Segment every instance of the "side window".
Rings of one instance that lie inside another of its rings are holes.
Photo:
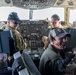
[[[69,23],[74,24],[76,23],[76,9],[72,10],[70,10],[69,15]]]

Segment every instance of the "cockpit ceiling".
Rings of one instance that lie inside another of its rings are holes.
[[[76,0],[0,0],[0,6],[14,6],[26,9],[42,9],[52,7],[74,7],[75,9],[76,5]]]
[[[55,4],[56,0],[13,0],[13,4],[14,6],[18,6],[28,9],[28,8],[31,9],[41,9],[53,6]]]

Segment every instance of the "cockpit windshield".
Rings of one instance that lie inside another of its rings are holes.
[[[54,7],[54,9],[52,6],[51,8],[41,9],[36,10],[32,10],[32,16],[31,20],[43,20],[47,18],[50,19],[53,14],[58,14],[60,16],[60,20],[63,21],[64,21],[64,8],[59,7],[58,9],[58,7]],[[30,20],[30,10],[32,9],[24,9],[16,7],[0,7],[0,21],[6,21],[9,13],[13,11],[18,13],[19,16],[21,20]]]

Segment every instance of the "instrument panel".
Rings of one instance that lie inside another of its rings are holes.
[[[48,36],[48,23],[42,20],[36,21],[32,21],[26,20],[28,21],[23,20],[25,21],[22,21],[21,25],[19,26],[18,31],[22,34],[23,38],[27,40],[27,46],[31,48],[32,49],[34,49],[39,48],[43,46],[42,41],[42,36]]]

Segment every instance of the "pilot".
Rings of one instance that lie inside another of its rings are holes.
[[[48,42],[48,43],[43,42],[44,44],[44,48],[48,48],[47,47],[49,43],[50,42],[48,40],[50,36],[49,34],[50,34],[51,29],[56,28],[63,28],[62,24],[61,26],[60,17],[56,14],[55,14],[51,16],[51,22],[47,17],[45,20],[48,24],[48,29],[49,33],[47,37],[46,35],[47,38],[43,38],[47,41],[45,42]]]
[[[51,16],[51,22],[50,23],[52,28],[62,28],[61,22],[60,21],[60,17],[56,14],[55,14]]]
[[[56,14],[55,14],[51,16],[51,22],[50,20],[46,18],[45,21],[46,22],[48,23],[49,29],[50,27],[53,28],[63,28],[62,24],[61,26],[60,17]]]
[[[64,29],[60,28],[54,28],[56,29],[52,29],[50,32],[50,43],[47,49],[46,48],[42,55],[40,61],[39,65],[39,69],[42,75],[64,75],[65,73],[66,67],[70,62],[73,57],[74,59],[75,54],[71,52],[67,52],[68,54],[66,55],[70,55],[66,58],[67,57],[64,58],[62,57],[61,52],[63,52],[64,51],[66,47],[67,37],[70,37],[71,35],[67,33]]]
[[[63,28],[62,24],[61,26],[60,17],[56,14],[55,14],[51,16],[51,20],[49,24],[50,24],[51,28],[50,30],[53,28]]]
[[[23,39],[23,38],[19,32],[17,30],[18,27],[21,22],[21,21],[18,16],[16,12],[12,12],[8,15],[7,24],[2,26],[1,28],[0,26],[0,29],[6,29],[11,30],[13,35],[13,39],[14,39],[17,50],[21,51],[25,49],[26,48],[26,44]]]

